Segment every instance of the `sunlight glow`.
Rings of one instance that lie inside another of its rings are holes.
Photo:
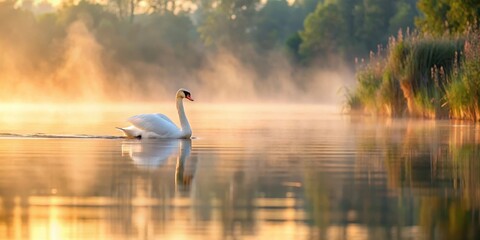
[[[35,4],[39,4],[43,2],[48,2],[54,6],[56,7],[60,5],[63,1],[64,0],[35,0]]]
[[[37,6],[37,7],[41,5],[50,5],[54,7],[58,7],[61,6],[62,3],[66,1],[62,0],[17,0],[16,2],[16,6],[28,6],[26,7],[33,6]]]

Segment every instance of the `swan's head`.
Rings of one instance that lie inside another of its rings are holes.
[[[187,90],[182,88],[177,91],[176,98],[185,98],[191,101],[195,101],[194,100],[191,96],[191,93]]]

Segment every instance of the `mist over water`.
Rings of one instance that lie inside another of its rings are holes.
[[[266,54],[257,52],[246,44],[243,56],[233,53],[225,48],[204,52],[199,66],[193,67],[187,63],[179,62],[174,53],[166,53],[161,62],[133,61],[126,62],[104,47],[83,20],[77,20],[68,27],[65,38],[55,42],[52,51],[57,51],[56,59],[32,58],[26,42],[24,47],[10,48],[1,56],[3,69],[0,94],[3,102],[100,102],[167,101],[171,100],[176,90],[181,87],[188,88],[199,101],[210,102],[252,102],[256,101],[277,102],[339,103],[341,97],[337,90],[353,81],[353,74],[346,65],[328,69],[313,65],[307,68],[293,65],[285,53],[280,50],[273,50]],[[4,49],[9,47],[3,44]]]

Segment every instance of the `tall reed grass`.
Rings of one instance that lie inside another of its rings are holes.
[[[368,63],[363,66],[357,71],[356,76],[358,82],[358,86],[355,92],[352,96],[354,96],[358,99],[360,103],[356,107],[361,107],[365,111],[370,113],[375,114],[379,113],[381,107],[377,101],[378,96],[378,92],[381,86],[385,62],[381,57],[376,55],[372,52],[370,55],[370,59]]]
[[[416,33],[409,34],[404,38],[401,31],[396,38],[391,38],[386,49],[381,49],[370,57],[369,61],[359,64],[357,70],[357,89],[350,94],[357,96],[360,102],[356,107],[377,115],[385,115],[393,117],[402,116],[433,118],[464,118],[480,121],[480,34],[476,31],[471,30],[463,36],[434,38]]]
[[[446,89],[446,104],[448,104],[450,111],[450,116],[453,118],[480,121],[480,32],[477,28],[469,32],[466,39],[463,54],[462,60],[455,69],[450,76],[450,81]]]

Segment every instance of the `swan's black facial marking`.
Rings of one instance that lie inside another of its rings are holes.
[[[191,96],[190,92],[184,90],[183,92],[185,96],[185,98],[191,101],[195,101],[194,100]]]

